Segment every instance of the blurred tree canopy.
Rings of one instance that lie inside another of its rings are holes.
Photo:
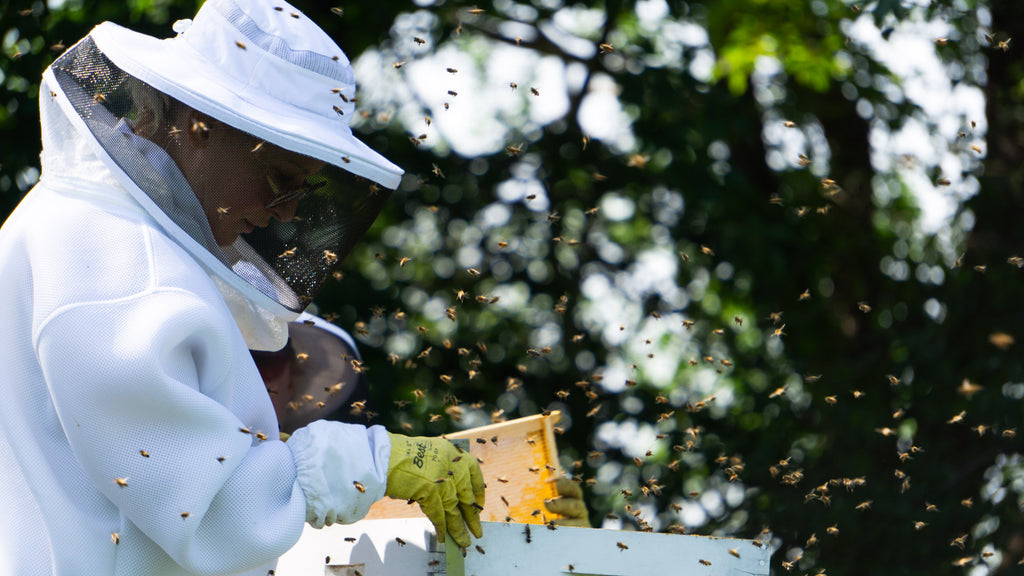
[[[319,311],[358,336],[373,389],[374,422],[411,433],[434,434],[555,409],[562,411],[562,467],[582,480],[597,526],[737,536],[771,541],[775,573],[979,574],[1012,572],[1024,556],[1023,467],[1019,434],[1024,366],[1015,343],[1022,324],[1023,165],[1024,71],[1014,36],[1024,21],[1024,5],[1014,0],[654,0],[565,3],[561,0],[362,2],[295,1],[351,55],[361,85],[359,135],[408,172],[389,206],[319,303]],[[9,213],[38,177],[37,93],[40,73],[61,50],[105,19],[163,38],[174,20],[193,16],[198,0],[12,1],[0,6],[3,54],[0,63],[0,213]]]

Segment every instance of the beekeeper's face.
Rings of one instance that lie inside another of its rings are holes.
[[[176,162],[196,195],[207,217],[217,245],[230,246],[240,235],[268,225],[272,217],[286,222],[294,218],[299,199],[295,191],[302,191],[308,178],[323,169],[325,162],[282,149],[190,109],[185,126],[186,133],[177,136],[182,149]]]

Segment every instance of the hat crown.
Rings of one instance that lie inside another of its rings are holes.
[[[340,117],[348,124],[355,107],[347,100],[355,95],[354,74],[349,60],[333,40],[306,16],[287,3],[279,0],[252,0],[241,4],[231,0],[208,0],[198,12],[191,26],[178,37],[229,77],[248,88],[329,117]]]
[[[295,52],[312,52],[329,57],[343,53],[333,40],[318,26],[302,13],[291,5],[280,0],[248,0],[244,2],[237,2],[233,0],[209,0],[200,11],[209,6],[218,10],[245,35],[255,42],[280,42]],[[349,63],[346,57],[344,64]]]

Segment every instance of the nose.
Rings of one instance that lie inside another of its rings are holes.
[[[296,200],[285,202],[277,205],[269,209],[274,218],[282,222],[290,222],[295,216],[299,202],[297,198]]]

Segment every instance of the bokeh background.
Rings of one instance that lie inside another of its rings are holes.
[[[1024,23],[1024,4],[1016,0],[622,0],[594,1],[534,0],[375,2],[294,0],[352,57],[360,87],[357,134],[408,172],[386,210],[317,304],[318,311],[357,336],[374,396],[364,416],[393,430],[432,435],[555,409],[563,413],[559,439],[563,469],[582,480],[594,526],[759,538],[772,544],[776,574],[1019,574],[1024,551],[1022,428],[1024,375],[1019,338],[1024,314],[1024,194],[1021,184],[1024,90],[1019,29]],[[197,0],[9,0],[0,5],[0,218],[10,212],[39,177],[38,85],[41,72],[62,50],[105,19],[164,38],[175,20],[193,16]]]

